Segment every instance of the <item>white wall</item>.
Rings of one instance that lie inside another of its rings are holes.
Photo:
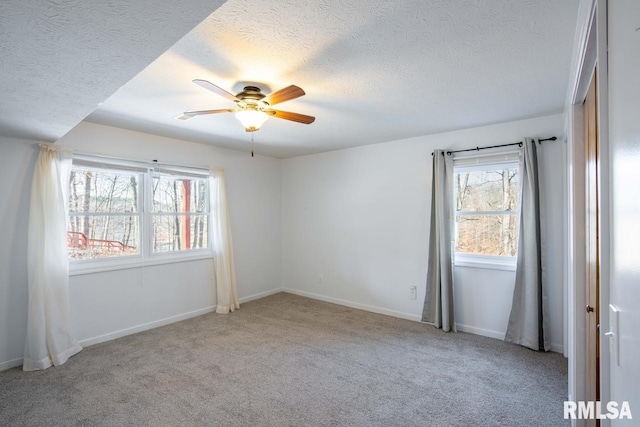
[[[283,287],[296,293],[416,320],[420,320],[425,290],[431,192],[431,152],[436,148],[456,149],[515,142],[526,136],[562,136],[564,115],[538,118],[360,147],[284,160],[282,174]],[[456,315],[460,329],[502,338],[506,330],[513,290],[514,272],[456,267]],[[563,351],[563,282],[562,259],[564,166],[563,162],[564,142],[544,142],[543,187],[549,198],[547,205],[547,276],[550,287],[550,339],[555,351]],[[411,301],[409,289],[414,284],[418,289],[418,298]]]
[[[611,207],[611,233],[612,237],[610,257],[611,267],[609,295],[611,303],[620,308],[618,341],[619,349],[619,364],[612,360],[610,398],[614,401],[629,401],[634,420],[612,421],[611,425],[637,425],[640,414],[640,258],[640,199],[638,195],[638,183],[640,179],[640,127],[638,103],[640,96],[640,86],[638,82],[638,70],[640,66],[640,30],[640,3],[635,0],[617,0],[609,2],[608,16],[609,54],[608,64],[609,80],[609,136]],[[603,307],[605,315],[607,308]]]
[[[234,245],[239,297],[243,300],[281,287],[280,160],[261,156],[251,157],[246,153],[89,123],[81,123],[58,142],[82,152],[197,166],[221,166],[225,168]],[[205,312],[216,304],[213,289],[211,259],[72,276],[70,280],[70,290],[72,325],[77,338],[88,344]],[[36,142],[0,138],[0,167],[4,178],[0,183],[0,192],[4,195],[0,213],[0,234],[4,243],[0,246],[0,369],[20,364],[23,350],[26,321],[27,294],[26,239],[32,171],[38,148]]]
[[[460,148],[518,141],[525,135],[562,135],[562,115],[558,115],[295,158],[282,161],[200,144],[83,122],[59,142],[79,151],[127,158],[163,161],[196,166],[221,165],[226,171],[234,241],[239,296],[245,299],[285,287],[291,291],[416,320],[420,318],[425,287],[431,179],[431,151],[435,148]],[[74,276],[70,279],[73,330],[86,345],[204,312],[215,304],[210,260],[203,260]],[[27,298],[26,238],[32,170],[37,154],[37,142],[0,138],[0,167],[3,172],[0,191],[4,196],[0,209],[0,310],[0,370],[20,363],[24,344]],[[491,336],[503,337],[513,288],[513,272],[456,267],[456,315],[462,329]],[[550,195],[548,236],[552,236],[547,259],[549,280],[553,287],[550,299],[551,340],[556,350],[562,349],[562,294],[561,247],[555,237],[562,236],[562,206],[563,144],[548,142],[544,150],[546,169],[544,187]],[[418,299],[409,300],[410,285],[418,286]],[[323,274],[323,283],[318,285],[318,275]]]

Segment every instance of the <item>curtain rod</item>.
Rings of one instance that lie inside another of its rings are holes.
[[[189,169],[194,169],[207,171],[211,168],[204,166],[193,166],[160,162],[156,159],[152,160],[142,159],[126,158],[122,158],[108,155],[91,153],[82,152],[73,150],[73,154],[80,156],[87,157],[91,157],[114,161],[140,163],[148,165],[153,165],[173,167]]]
[[[464,152],[477,151],[487,149],[503,147],[512,146],[519,145],[517,146],[522,146],[523,142],[519,141],[520,142],[505,144],[497,145],[481,147],[459,150],[450,151],[446,151],[447,155],[451,155],[454,153]],[[556,141],[558,137],[554,136],[549,138],[539,139],[538,142],[540,143],[544,141]],[[445,152],[442,153],[444,156]],[[431,154],[433,155],[433,151]]]

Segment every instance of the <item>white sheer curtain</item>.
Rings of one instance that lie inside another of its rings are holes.
[[[526,138],[523,147],[520,168],[521,192],[521,204],[519,224],[519,234],[516,275],[512,306],[506,334],[505,340],[539,351],[549,351],[550,347],[548,338],[547,293],[545,267],[543,263],[545,247],[545,242],[543,238],[544,218],[542,214],[544,200],[540,180],[540,157],[538,151],[540,147],[536,145],[537,139]]]
[[[232,237],[227,201],[225,176],[222,168],[211,168],[210,173],[212,228],[212,239],[217,289],[217,302],[216,313],[226,314],[239,308],[239,302],[237,296]]]
[[[53,365],[61,365],[82,349],[70,333],[69,304],[68,254],[66,237],[67,227],[67,194],[71,165],[71,151],[48,144],[42,144],[33,177],[30,207],[28,234],[28,283],[29,289],[27,330],[23,366],[23,370],[28,371],[45,369]]]
[[[430,237],[428,261],[427,286],[421,321],[430,323],[446,332],[451,330],[456,331],[454,315],[454,291],[452,257],[453,203],[453,158],[442,150],[434,150],[433,155],[432,196]]]

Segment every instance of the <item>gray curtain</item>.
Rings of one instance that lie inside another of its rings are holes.
[[[523,146],[520,167],[521,191],[521,200],[517,264],[515,284],[512,307],[507,330],[505,340],[539,351],[548,351],[550,347],[546,333],[548,329],[547,322],[547,295],[545,283],[543,259],[544,242],[542,237],[543,219],[541,215],[543,199],[539,176],[540,160],[538,153],[541,145],[536,145],[537,140],[526,138]]]
[[[451,330],[456,331],[454,316],[454,305],[452,255],[453,205],[453,158],[442,150],[434,150],[433,159],[432,202],[428,263],[427,287],[422,317],[422,321],[431,323],[447,332]]]

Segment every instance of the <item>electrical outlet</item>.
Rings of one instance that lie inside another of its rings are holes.
[[[416,300],[417,298],[417,288],[416,286],[412,286],[409,288],[410,292],[410,299],[412,300]]]
[[[321,274],[319,274],[317,278],[317,283],[319,284],[323,284],[323,275]]]

